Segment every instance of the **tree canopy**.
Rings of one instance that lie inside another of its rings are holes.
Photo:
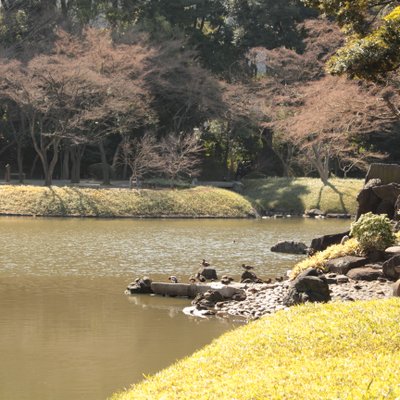
[[[400,69],[400,2],[395,0],[390,1],[370,0],[349,0],[345,1],[333,0],[304,0],[305,4],[316,8],[327,15],[333,17],[343,29],[347,36],[346,44],[338,50],[336,54],[330,59],[327,66],[329,71],[334,74],[341,74],[345,73],[352,77],[360,78],[372,81],[381,81],[389,74]]]

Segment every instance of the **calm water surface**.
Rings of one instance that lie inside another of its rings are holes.
[[[326,221],[297,219],[271,220],[122,220],[0,218],[0,400],[101,400],[150,374],[154,373],[200,348],[225,332],[237,326],[234,322],[215,319],[201,320],[185,316],[181,311],[189,300],[142,296],[123,296],[124,287],[136,277],[145,275],[164,280],[170,274],[176,275],[184,282],[191,273],[197,271],[201,259],[205,258],[215,265],[219,274],[239,275],[241,262],[254,265],[259,276],[266,277],[284,273],[300,257],[271,253],[269,247],[281,240],[299,240],[308,243],[312,237],[327,233],[341,232],[348,228],[350,222],[333,220]]]

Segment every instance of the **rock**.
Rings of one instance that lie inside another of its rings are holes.
[[[377,196],[382,200],[391,204],[394,206],[395,203],[397,199],[400,194],[400,185],[397,183],[393,183],[393,182],[388,184],[376,186],[375,185],[372,189]]]
[[[383,273],[384,276],[390,280],[397,281],[400,277],[400,254],[394,256],[388,260],[384,262],[382,267]]]
[[[380,180],[384,184],[395,182],[400,183],[400,166],[396,164],[378,163],[372,163],[370,166],[368,171],[366,175],[366,183],[373,179]]]
[[[348,271],[347,276],[351,279],[356,280],[369,281],[373,281],[383,276],[383,274],[381,270],[375,268],[369,267],[364,267],[362,268],[355,268]]]
[[[390,218],[388,219],[393,219],[394,215],[394,209],[395,205],[389,201],[387,200],[382,200],[379,204],[375,211],[375,214],[385,214]]]
[[[396,281],[393,286],[393,296],[396,297],[400,297],[400,279]]]
[[[400,246],[392,246],[390,247],[385,249],[385,258],[388,259],[389,259],[396,255],[400,255]]]
[[[280,242],[279,242],[275,245],[271,247],[271,251],[274,252],[293,254],[306,254],[308,249],[306,245],[305,244],[301,242],[289,241],[282,241]]]
[[[215,269],[210,267],[203,267],[201,268],[200,268],[197,275],[199,276],[203,276],[208,280],[216,280],[218,279],[217,274]]]
[[[193,305],[199,310],[203,310],[211,308],[214,308],[216,304],[222,302],[224,299],[222,295],[217,291],[214,291],[210,290],[204,293],[199,293],[192,302],[192,306]]]
[[[304,214],[305,214],[305,216],[312,218],[324,216],[327,214],[318,209],[314,208],[315,209],[306,210]]]
[[[351,219],[351,214],[339,213],[327,213],[326,216],[326,218],[346,219]]]
[[[345,257],[341,257],[334,259],[328,260],[325,264],[326,268],[331,272],[343,275],[346,275],[351,269],[356,268],[363,266],[368,263],[368,259],[363,257],[347,256],[343,256]]]
[[[262,280],[258,278],[256,274],[250,271],[244,271],[241,276],[241,283],[263,283],[263,281]]]
[[[349,235],[349,231],[346,232],[337,234],[330,235],[326,235],[319,237],[313,239],[311,243],[310,248],[314,250],[315,251],[322,251],[324,250],[331,245],[340,243],[343,237]]]
[[[349,281],[349,278],[345,275],[338,275],[337,278],[337,284],[341,284],[350,282]]]
[[[349,282],[349,278],[345,275],[338,275],[334,273],[329,273],[324,275],[327,283],[330,284],[338,284],[345,283]]]
[[[357,197],[358,204],[358,208],[356,216],[357,221],[361,215],[370,212],[375,213],[377,208],[381,201],[381,200],[374,192],[372,187],[368,187],[370,188],[365,188],[360,191]]]
[[[237,301],[242,301],[246,300],[247,297],[245,293],[244,292],[242,293],[238,293],[232,296],[232,300]]]
[[[283,300],[283,304],[286,306],[290,306],[307,302],[328,302],[331,298],[329,288],[327,281],[318,276],[318,272],[314,269],[310,269],[300,274],[292,283],[287,296]]]
[[[143,278],[138,279],[127,286],[126,293],[129,294],[148,294],[153,293],[151,286],[152,282],[152,280],[151,279],[147,277],[143,277]]]

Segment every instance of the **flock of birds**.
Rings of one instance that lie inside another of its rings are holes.
[[[199,282],[201,283],[206,282],[206,278],[199,272],[195,275],[193,275],[189,277],[189,283],[192,284]],[[224,275],[221,279],[221,283],[226,284],[228,284],[235,280],[233,278],[226,275]],[[245,271],[249,271],[254,270],[254,267],[243,263],[240,267]],[[172,283],[179,283],[178,279],[176,276],[172,275],[167,279]],[[204,259],[203,258],[202,263],[201,262],[202,267],[209,267],[211,264]],[[274,279],[279,282],[283,281],[285,277],[278,277]],[[263,281],[265,283],[271,283],[273,279],[269,278],[268,279]]]

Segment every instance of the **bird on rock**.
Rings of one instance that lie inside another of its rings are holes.
[[[171,282],[172,283],[178,283],[178,280],[176,276],[171,276],[168,278]]]
[[[210,266],[210,262],[209,264],[204,258],[202,261],[202,266],[206,267]]]
[[[243,264],[242,263],[242,268],[246,270],[247,271],[254,269],[255,268],[249,265]]]
[[[195,284],[196,282],[196,278],[194,276],[190,276],[189,279],[189,283],[191,284]]]

